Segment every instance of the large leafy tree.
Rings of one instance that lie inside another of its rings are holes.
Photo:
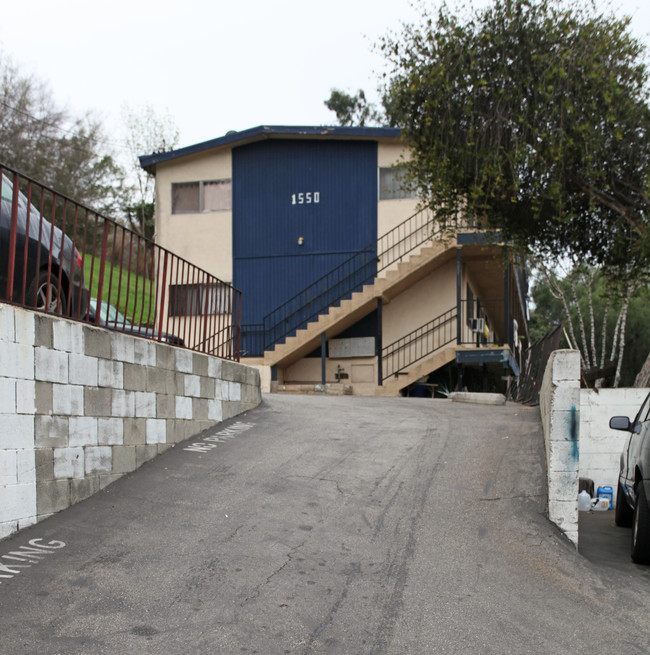
[[[38,181],[78,201],[114,215],[124,203],[123,172],[111,154],[112,147],[108,142],[101,122],[90,114],[77,117],[57,104],[49,87],[35,76],[23,73],[8,57],[0,53],[0,162],[32,177]]]
[[[591,6],[555,0],[494,0],[488,8],[458,17],[444,5],[435,16],[425,14],[420,25],[406,25],[400,34],[385,37],[380,45],[392,67],[385,84],[391,100],[385,105],[401,123],[413,153],[408,165],[411,181],[443,223],[451,223],[467,212],[485,226],[500,230],[510,241],[548,256],[560,257],[568,252],[588,262],[613,269],[622,277],[647,272],[650,261],[650,110],[648,106],[648,73],[643,46],[629,34],[628,21],[599,13]]]

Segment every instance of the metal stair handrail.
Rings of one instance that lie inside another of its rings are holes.
[[[454,307],[390,344],[382,348],[382,382],[392,376],[396,376],[410,366],[455,341],[457,337],[456,330],[457,308]]]
[[[337,305],[341,300],[373,279],[382,271],[422,244],[440,234],[441,230],[434,231],[435,219],[431,211],[425,208],[417,212],[320,278],[265,316],[263,320],[265,339],[264,350],[268,350],[300,327],[311,321],[330,307]]]

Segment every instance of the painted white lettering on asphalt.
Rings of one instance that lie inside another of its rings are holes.
[[[45,557],[52,554],[55,551],[65,547],[65,542],[54,540],[44,544],[42,538],[34,538],[29,541],[27,545],[20,546],[17,550],[14,550],[0,556],[0,578],[9,579],[22,572],[22,569],[31,568],[31,564],[37,564]],[[24,562],[23,564],[13,563],[15,562]]]
[[[195,442],[184,448],[185,451],[204,453],[216,448],[216,443],[222,443],[227,439],[233,439],[241,433],[255,426],[253,423],[247,423],[237,422],[232,425],[219,431],[216,434],[205,437],[200,442]]]

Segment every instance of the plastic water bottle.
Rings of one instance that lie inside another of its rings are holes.
[[[578,507],[579,511],[589,511],[591,508],[592,500],[590,495],[587,491],[583,490],[578,497]]]

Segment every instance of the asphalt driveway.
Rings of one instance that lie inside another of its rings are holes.
[[[0,543],[0,651],[3,655],[54,654],[310,654],[550,654],[647,653],[650,648],[650,589],[647,571],[626,561],[621,566],[577,550],[545,519],[545,460],[537,409],[469,405],[428,399],[290,396],[271,395],[257,408],[175,448],[93,497]]]

